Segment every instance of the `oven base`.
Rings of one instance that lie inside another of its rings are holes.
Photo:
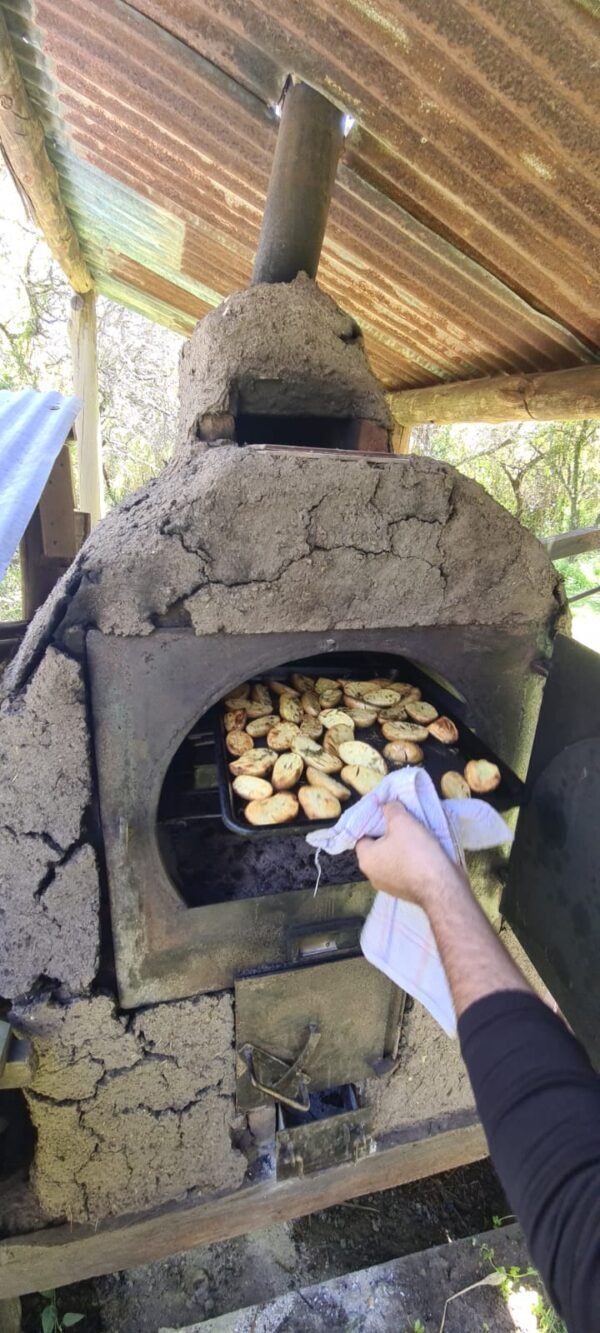
[[[488,1155],[483,1128],[470,1111],[468,1123],[456,1126],[457,1115],[443,1132],[413,1137],[402,1143],[382,1148],[374,1155],[352,1163],[346,1163],[309,1176],[243,1187],[238,1191],[204,1200],[171,1203],[151,1211],[91,1225],[52,1227],[0,1243],[0,1300],[45,1290],[162,1259],[194,1247],[223,1241],[256,1229],[311,1213],[365,1194],[397,1186],[477,1161]]]

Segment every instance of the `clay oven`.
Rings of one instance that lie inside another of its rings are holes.
[[[172,462],[141,505],[106,521],[97,539],[97,557],[66,618],[86,617],[91,707],[120,996],[126,1007],[231,986],[242,973],[296,962],[300,927],[314,931],[330,918],[341,920],[361,921],[370,898],[350,863],[327,871],[328,885],[313,899],[314,861],[302,838],[248,842],[225,829],[219,816],[214,769],[203,796],[193,795],[191,771],[178,777],[171,767],[186,763],[180,747],[190,733],[196,763],[216,763],[204,720],[211,707],[238,684],[299,660],[321,662],[324,674],[335,675],[337,662],[364,653],[373,663],[407,659],[447,681],[446,701],[517,772],[527,744],[525,718],[540,689],[530,663],[548,650],[558,607],[555,575],[540,546],[477,488],[433,460],[327,448],[322,439],[344,413],[387,435],[387,410],[349,320],[305,277],[289,284],[257,287],[232,298],[200,324],[183,354],[181,439]],[[277,424],[301,411],[306,443],[299,447],[203,441],[207,421],[223,420],[239,434],[237,407],[243,394],[244,420],[252,420],[255,396]],[[310,448],[311,420],[317,421],[317,449]]]
[[[261,285],[233,297],[200,324],[182,356],[181,431],[173,459],[159,477],[103,521],[36,620],[8,676],[2,729],[5,947],[1,991],[12,1000],[14,1020],[36,1045],[38,1068],[27,1097],[37,1134],[33,1178],[44,1217],[97,1217],[198,1188],[238,1187],[247,1168],[243,1120],[254,1102],[275,1112],[272,1099],[244,1094],[239,1052],[249,1042],[292,1064],[315,1017],[324,1025],[320,1056],[341,1096],[394,1069],[402,997],[359,956],[358,937],[372,894],[351,866],[333,867],[315,899],[314,868],[301,839],[248,842],[225,829],[211,800],[188,827],[174,859],[168,775],[189,734],[202,737],[202,719],[219,698],[243,680],[296,661],[332,662],[350,654],[416,665],[503,762],[522,776],[541,683],[535,664],[549,652],[561,602],[555,573],[541,546],[479,488],[439,461],[362,449],[363,422],[379,447],[389,428],[385,401],[369,370],[355,325],[302,275],[292,284]],[[243,442],[239,418],[302,416],[305,445]],[[368,1097],[345,1104],[347,1136],[327,1148],[335,1162],[371,1149]],[[339,418],[359,448],[337,449]],[[206,440],[207,423],[218,419],[230,438]],[[76,1166],[56,1146],[68,1139]],[[309,413],[317,419],[313,450]]]

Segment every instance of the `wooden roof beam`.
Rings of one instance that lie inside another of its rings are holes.
[[[575,529],[568,532],[547,537],[541,539],[547,550],[551,560],[566,558],[593,551],[600,550],[600,525],[581,529]]]
[[[600,418],[600,365],[586,365],[570,369],[542,373],[496,376],[418,389],[405,390],[389,394],[390,406],[396,424],[408,427],[429,423],[446,424],[475,422],[490,423],[530,420],[543,421]]]
[[[76,292],[83,294],[93,289],[93,279],[81,253],[78,238],[62,200],[58,175],[47,153],[43,127],[32,107],[16,59],[5,19],[0,9],[0,141],[10,170],[21,192],[25,195],[35,219],[53,255],[60,265]]]

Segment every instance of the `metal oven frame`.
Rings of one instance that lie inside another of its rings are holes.
[[[126,1008],[231,987],[236,978],[250,971],[291,965],[297,956],[299,932],[313,933],[328,923],[365,919],[373,894],[367,882],[324,887],[316,898],[305,889],[246,900],[187,907],[168,876],[157,842],[156,819],[163,780],[175,752],[197,720],[231,688],[243,680],[297,659],[337,652],[388,653],[408,658],[448,680],[467,703],[456,702],[455,712],[516,772],[522,764],[524,681],[527,677],[535,719],[541,681],[532,669],[532,644],[530,631],[505,633],[494,628],[449,627],[404,629],[195,637],[192,631],[173,629],[154,633],[151,638],[112,638],[91,630],[87,639],[100,808],[107,864],[120,1003]]]

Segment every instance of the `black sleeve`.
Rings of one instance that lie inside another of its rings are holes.
[[[513,991],[492,994],[470,1006],[459,1020],[458,1030],[462,1050],[492,1158],[510,1204],[522,1226],[532,1258],[560,1315],[565,1319],[569,1333],[592,1333],[600,1328],[600,1081],[591,1067],[586,1054],[559,1017],[534,995]]]

